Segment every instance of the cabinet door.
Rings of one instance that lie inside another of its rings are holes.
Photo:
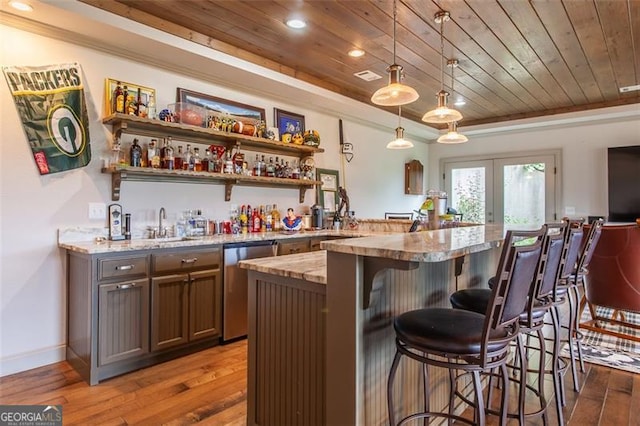
[[[221,274],[219,270],[209,271],[194,272],[190,274],[189,297],[190,301],[189,312],[189,341],[210,337],[214,337],[221,334],[221,321],[222,291]]]
[[[423,188],[424,177],[423,176],[423,165],[417,160],[413,160],[408,163],[405,163],[405,194],[421,195],[424,193]]]
[[[286,242],[278,242],[278,255],[284,255],[300,253],[309,252],[309,239],[305,239],[301,240]]]
[[[152,278],[152,307],[151,350],[155,351],[188,343],[188,290],[189,278],[186,273]]]
[[[98,365],[103,365],[149,353],[149,279],[134,280],[110,284],[103,284],[99,286],[99,310],[98,314],[99,332],[99,355]]]

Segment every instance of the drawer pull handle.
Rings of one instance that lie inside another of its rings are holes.
[[[186,264],[193,263],[194,263],[199,259],[195,258],[191,258],[189,259],[182,259],[182,263],[188,263]]]
[[[133,288],[137,285],[135,283],[131,283],[129,284],[117,285],[116,288],[119,289],[123,290],[131,288]]]
[[[129,265],[122,265],[116,266],[115,270],[124,271],[133,269],[136,266],[132,264]]]

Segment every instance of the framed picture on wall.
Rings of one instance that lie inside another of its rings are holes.
[[[114,94],[118,85],[123,92],[126,87],[127,95],[126,105],[132,110],[128,111],[120,111],[123,113],[135,115],[135,107],[138,101],[138,91],[140,95],[140,101],[139,116],[146,117],[146,106],[148,105],[149,99],[153,96],[155,99],[156,93],[155,89],[150,88],[133,83],[125,82],[125,81],[108,78],[105,81],[105,101],[104,110],[105,116],[107,116],[115,113],[117,108]]]
[[[265,109],[205,94],[181,88],[177,88],[177,92],[176,101],[196,105],[207,110],[208,113],[213,113],[225,115],[231,115],[243,121],[252,122],[265,121],[266,117]]]
[[[317,187],[317,203],[322,207],[324,211],[331,212],[335,212],[336,206],[339,202],[338,188],[339,186],[339,172],[336,170],[324,169],[316,168],[316,178],[323,183]]]
[[[303,115],[298,114],[274,108],[275,122],[275,126],[278,128],[281,139],[285,134],[293,135],[298,133],[303,134],[305,130],[305,119]]]

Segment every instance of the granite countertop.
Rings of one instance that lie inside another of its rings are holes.
[[[140,250],[193,247],[216,245],[221,245],[229,243],[247,242],[269,240],[281,240],[301,238],[320,237],[359,237],[380,234],[368,231],[346,230],[318,230],[316,231],[278,232],[271,232],[240,234],[221,234],[199,238],[182,239],[178,238],[154,239],[137,239],[117,241],[111,241],[107,239],[97,239],[93,238],[89,241],[68,241],[59,235],[58,247],[79,253],[92,254],[113,253]]]
[[[326,250],[312,252],[246,260],[238,262],[241,268],[274,275],[299,279],[320,284],[326,284]]]
[[[346,240],[325,241],[321,243],[321,248],[328,251],[367,256],[419,262],[438,262],[489,249],[501,245],[507,228],[503,225],[490,225],[469,226],[411,233],[400,233],[389,235],[378,235],[361,238],[353,238]]]

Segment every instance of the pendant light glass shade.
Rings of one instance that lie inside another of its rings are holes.
[[[414,146],[412,142],[408,140],[404,139],[403,134],[404,130],[401,126],[396,129],[396,139],[388,143],[386,147],[388,149],[404,149],[413,148]]]
[[[396,134],[396,139],[388,143],[386,147],[388,149],[406,149],[414,147],[413,143],[405,139],[404,138],[404,128],[401,127],[401,106],[399,106],[398,119],[398,126],[395,130]]]
[[[372,96],[371,100],[375,105],[390,106],[398,106],[407,104],[415,101],[420,97],[416,90],[409,86],[401,83],[402,77],[402,66],[396,64],[396,18],[397,16],[396,1],[394,0],[393,7],[393,62],[386,71],[389,73],[389,84],[386,86],[377,90]]]
[[[371,101],[375,104],[385,106],[395,106],[404,105],[413,102],[419,98],[419,95],[416,90],[411,87],[401,83],[402,66],[394,64],[388,68],[389,76],[389,83],[388,85],[377,90],[372,96]]]
[[[468,142],[468,138],[464,135],[457,132],[457,122],[449,122],[448,132],[437,139],[437,143],[450,144],[456,144]]]
[[[439,124],[462,120],[462,114],[456,110],[451,108],[447,107],[447,101],[448,93],[443,90],[438,93],[438,106],[436,109],[429,111],[422,116],[422,121],[429,123],[437,123]]]
[[[441,90],[437,93],[438,105],[436,109],[428,111],[422,118],[422,121],[429,123],[442,124],[461,120],[463,117],[460,112],[447,106],[447,98],[449,93],[444,90],[444,35],[443,33],[444,23],[450,19],[450,14],[446,11],[439,11],[434,18],[436,23],[440,23],[440,34],[441,44],[440,48],[441,58]]]

